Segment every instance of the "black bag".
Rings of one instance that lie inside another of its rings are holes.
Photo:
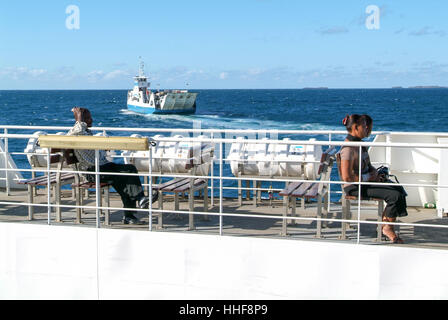
[[[395,183],[399,184],[400,183],[398,179],[395,175],[391,175],[389,172],[389,168],[385,166],[381,166],[377,168],[377,174],[380,180],[380,182]],[[401,186],[399,186],[402,193],[406,196],[408,195],[404,188]],[[390,177],[394,177],[395,181],[395,182],[390,179]]]
[[[389,168],[385,166],[381,166],[377,168],[377,176],[378,176],[380,181],[383,182],[388,182],[386,181],[390,180]]]

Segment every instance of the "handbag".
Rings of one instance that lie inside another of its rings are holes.
[[[390,174],[389,169],[389,168],[385,166],[381,166],[376,169],[377,170],[377,174],[379,178],[380,182],[395,183],[400,184],[399,180],[398,179],[395,175]],[[400,187],[400,191],[406,196],[408,195],[404,188],[402,186],[398,186]],[[390,177],[394,177],[395,181],[395,182],[390,179]]]
[[[377,171],[377,175],[379,178],[380,182],[386,182],[389,180],[390,180],[389,168],[385,166],[381,166],[376,169]],[[396,178],[395,175],[394,177]]]

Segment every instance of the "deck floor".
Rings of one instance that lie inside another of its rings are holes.
[[[225,198],[223,202],[223,212],[242,216],[223,216],[222,234],[229,236],[240,236],[281,238],[282,220],[273,218],[253,217],[253,215],[275,215],[282,216],[284,209],[282,200],[274,200],[271,205],[269,200],[264,199],[255,207],[252,200],[243,199],[243,203],[240,207],[237,199],[231,199]],[[301,220],[288,224],[286,239],[295,239],[315,241],[335,241],[343,243],[357,243],[358,234],[356,221],[347,232],[347,240],[339,240],[341,232],[341,223],[337,221],[330,221],[322,230],[322,238],[316,238],[316,221],[310,220]],[[28,207],[22,204],[27,202],[27,191],[12,191],[8,197],[5,192],[0,190],[0,202],[8,202],[12,204],[0,204],[0,222],[18,222],[44,224],[48,223],[47,207],[35,207],[34,220],[28,221]],[[188,230],[188,214],[181,214],[166,212],[163,216],[163,229],[157,228],[157,219],[158,213],[154,213],[152,224],[155,232],[187,232],[219,235],[220,230],[219,215],[208,215],[206,220],[202,215],[195,215],[195,230]],[[405,242],[402,246],[426,248],[448,249],[448,229],[422,226],[400,226],[400,235]],[[408,217],[399,218],[398,222],[448,226],[448,218],[438,218],[436,210],[412,207],[408,207]],[[94,209],[86,210],[82,217],[82,224],[75,223],[75,208],[62,208],[62,217],[63,221],[58,223],[54,221],[55,213],[52,212],[52,225],[71,225],[81,227],[95,227],[96,217]],[[148,214],[144,212],[137,212],[136,216],[146,223],[142,225],[126,225],[122,223],[123,210],[113,210],[110,217],[111,225],[100,227],[148,231]],[[361,224],[359,241],[363,244],[380,245],[395,245],[385,241],[377,242],[376,224]],[[361,221],[377,221],[377,207],[372,203],[363,202],[361,210]],[[305,210],[301,210],[299,200],[297,206],[297,216],[316,218],[316,202],[306,203]],[[341,203],[331,203],[329,218],[336,219],[341,218]],[[63,189],[61,205],[75,205],[71,192]],[[174,210],[174,197],[170,195],[164,195],[164,210]],[[111,193],[111,207],[122,208],[120,197],[115,193]],[[46,204],[47,198],[45,190],[41,189],[35,199],[35,203]],[[209,206],[209,212],[219,214],[219,198],[215,198],[213,207]],[[89,206],[95,205],[95,197],[93,192],[90,197],[84,201],[84,205]],[[201,212],[203,207],[203,200],[198,198],[195,201],[195,210]],[[181,199],[180,210],[188,212],[188,199]],[[357,220],[357,205],[352,203],[352,219]],[[154,202],[153,208],[158,210],[158,202]]]

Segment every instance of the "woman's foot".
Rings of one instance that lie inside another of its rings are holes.
[[[391,241],[395,244],[403,244],[404,242],[398,235]]]
[[[388,240],[396,244],[402,244],[404,243],[402,239],[395,233],[393,226],[389,225],[384,225],[382,228],[382,234],[388,238]]]

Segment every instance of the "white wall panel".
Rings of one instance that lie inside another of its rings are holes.
[[[438,271],[448,268],[448,251],[383,245],[356,245],[351,243],[318,241],[201,235],[190,233],[155,232],[38,225],[33,224],[0,223],[0,299],[107,299],[444,299],[448,298],[448,278]]]
[[[96,238],[96,231],[92,228],[53,226],[30,224],[0,223],[0,298],[7,299],[97,299]]]

